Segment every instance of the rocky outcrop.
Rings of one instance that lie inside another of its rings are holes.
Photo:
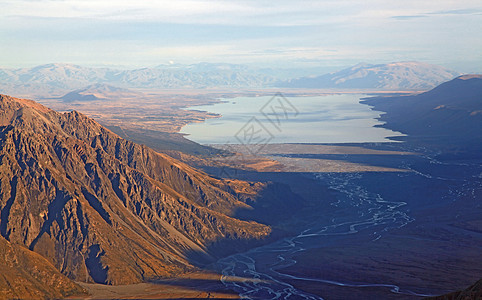
[[[2,237],[0,237],[0,299],[18,299],[22,298],[33,299],[44,299],[63,298],[75,294],[80,294],[85,292],[80,286],[74,283],[62,274],[42,256],[19,245],[13,245]]]

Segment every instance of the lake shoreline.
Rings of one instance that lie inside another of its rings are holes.
[[[182,127],[179,133],[190,140],[202,144],[225,144],[248,143],[242,140],[248,130],[259,133],[259,138],[270,143],[297,143],[322,144],[367,143],[392,142],[394,138],[404,136],[402,133],[383,128],[383,122],[378,120],[382,112],[376,111],[370,106],[360,102],[369,95],[340,93],[320,96],[286,97],[281,94],[271,96],[223,98],[218,103],[184,108],[189,111],[206,112],[217,117],[206,119],[202,122],[190,123]]]

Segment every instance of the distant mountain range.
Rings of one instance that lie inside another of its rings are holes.
[[[48,64],[32,68],[12,69],[0,69],[0,92],[15,95],[19,93],[30,94],[34,93],[52,96],[78,89],[94,84],[104,83],[124,88],[197,88],[220,87],[262,87],[271,86],[277,79],[240,65],[222,64],[172,65],[165,65],[152,68],[144,68],[132,70],[121,70],[105,68],[91,68],[68,64]]]
[[[339,71],[319,76],[297,78],[278,83],[279,86],[295,88],[304,88],[321,89],[325,88],[348,89],[400,90],[424,90],[432,88],[441,83],[460,75],[460,73],[443,68],[439,66],[416,62],[398,62],[386,64],[359,64],[349,68]]]
[[[106,68],[91,68],[68,64],[51,64],[43,65],[32,68],[10,69],[0,69],[0,92],[13,95],[33,95],[41,97],[61,96],[74,90],[81,89],[94,84],[106,84],[124,88],[144,88],[148,89],[171,88],[256,88],[276,87],[328,89],[361,89],[384,90],[426,90],[461,74],[438,66],[416,62],[399,62],[387,64],[374,65],[360,64],[337,72],[321,75],[284,80],[286,70],[264,69],[235,64],[220,64],[202,63],[191,65],[182,65],[176,64],[130,70],[122,70]]]

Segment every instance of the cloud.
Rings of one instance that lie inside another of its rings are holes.
[[[480,0],[455,1],[451,0],[424,1],[416,0],[298,0],[240,0],[234,1],[214,0],[3,0],[0,12],[0,55],[4,61],[18,62],[33,61],[65,61],[79,63],[101,61],[122,64],[156,64],[160,61],[171,60],[185,62],[207,61],[248,62],[262,63],[270,61],[287,62],[309,61],[313,62],[348,61],[379,59],[384,61],[407,60],[420,60],[431,58],[459,60],[468,57],[481,60],[477,50],[481,48],[480,33]]]
[[[481,15],[482,13],[482,9],[480,8],[470,8],[466,9],[462,9],[444,10],[432,12],[428,12],[424,14],[412,15],[399,15],[390,17],[393,19],[402,20],[411,20],[419,18],[425,18],[433,16],[446,16],[455,15],[453,16],[462,15]]]
[[[408,15],[406,16],[394,16],[390,17],[393,19],[402,20],[411,20],[415,19],[428,17],[425,15],[414,15],[410,16]]]
[[[400,1],[380,0],[368,0],[364,1],[352,0],[311,0],[289,1],[285,0],[271,1],[259,1],[247,0],[233,1],[211,0],[95,0],[3,0],[0,17],[10,17],[14,16],[52,18],[87,18],[117,21],[160,22],[182,24],[217,24],[247,26],[310,26],[334,23],[353,22],[358,20],[379,19],[409,16],[431,13],[439,9],[441,13],[459,14],[477,11],[476,0],[466,0],[463,4],[449,0],[427,1],[404,0],[402,5]]]
[[[464,15],[481,14],[482,12],[482,8],[478,7],[480,8],[457,9],[449,10],[445,10],[433,12],[432,12],[428,14],[439,15]]]
[[[175,21],[175,18],[185,19],[197,15],[204,15],[242,12],[250,9],[232,2],[224,1],[205,1],[183,0],[170,1],[164,0],[155,1],[111,0],[68,0],[62,1],[46,0],[36,1],[14,0],[7,0],[2,9],[0,15],[7,16],[41,17],[46,18],[94,18],[118,20],[133,20],[146,21],[154,19],[168,21]]]

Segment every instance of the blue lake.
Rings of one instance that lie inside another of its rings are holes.
[[[404,134],[375,126],[384,123],[377,120],[381,112],[373,111],[370,106],[359,103],[361,98],[367,97],[367,95],[359,94],[338,94],[322,96],[302,97],[285,97],[281,95],[276,96],[242,97],[224,99],[219,103],[213,105],[195,106],[186,109],[206,111],[222,115],[220,118],[209,119],[201,123],[191,123],[182,128],[181,133],[186,134],[188,139],[203,144],[248,143],[259,142],[282,143],[346,143],[369,142],[390,142],[386,137],[400,136]]]

